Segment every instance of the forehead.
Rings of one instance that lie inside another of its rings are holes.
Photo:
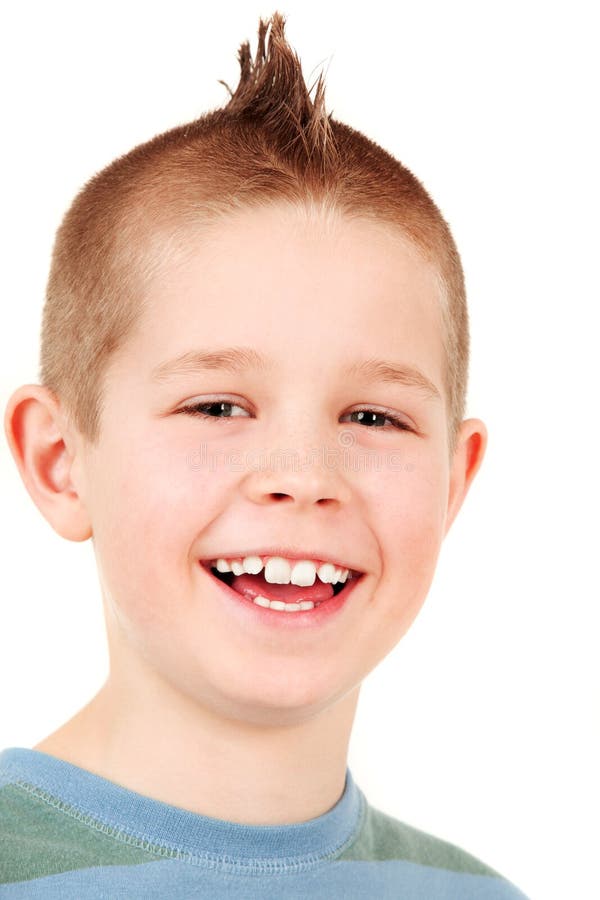
[[[347,217],[336,211],[326,213],[321,209],[272,206],[264,208],[240,211],[208,226],[187,227],[166,245],[169,249],[145,285],[143,314],[136,351],[152,359],[152,370],[163,362],[199,348],[229,345],[256,346],[264,356],[284,365],[299,355],[304,363],[322,368],[325,361],[350,363],[374,355],[405,363],[425,363],[430,379],[439,384],[443,365],[441,309],[442,287],[436,270],[401,231],[376,220]]]
[[[239,210],[211,222],[201,222],[198,226],[180,229],[177,237],[170,241],[173,252],[171,259],[165,260],[167,269],[197,263],[222,268],[224,275],[233,275],[244,267],[268,266],[276,274],[294,273],[294,257],[304,270],[307,262],[324,273],[330,271],[339,277],[343,269],[354,276],[361,271],[366,277],[376,269],[389,277],[393,269],[396,277],[401,277],[401,273],[413,279],[437,281],[437,269],[428,263],[413,241],[398,227],[365,215],[346,214],[335,208],[323,208],[311,203],[296,207],[280,203],[257,208]],[[269,278],[269,270],[263,268],[264,278]]]

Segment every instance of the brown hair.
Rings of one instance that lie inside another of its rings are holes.
[[[252,62],[248,41],[239,47],[240,79],[234,94],[224,83],[231,96],[227,105],[159,135],[117,159],[89,180],[73,201],[56,234],[42,322],[40,381],[60,399],[65,413],[86,439],[94,444],[100,432],[104,375],[111,357],[129,338],[143,309],[143,286],[190,226],[217,224],[233,212],[284,202],[301,210],[313,207],[349,218],[369,218],[400,229],[435,268],[440,278],[450,453],[454,450],[457,432],[464,415],[469,353],[468,317],[462,267],[452,235],[438,208],[413,174],[379,145],[325,112],[323,80],[320,74],[313,102],[303,78],[300,60],[284,37],[285,16],[276,11],[268,22],[259,19],[257,54]],[[266,53],[265,36],[270,23],[271,29]]]

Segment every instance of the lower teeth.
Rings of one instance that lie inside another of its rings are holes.
[[[320,605],[320,603],[315,604],[311,601],[305,601],[290,603],[285,603],[282,601],[270,601],[266,598],[262,596],[256,596],[252,602],[262,607],[282,611],[292,612],[308,610]]]
[[[277,600],[270,601],[269,599],[259,595],[251,600],[253,603],[262,607],[278,611],[293,612],[304,611],[319,607],[323,601],[316,602],[310,601],[303,601],[291,603],[287,603]],[[226,576],[231,573],[221,573],[213,567],[211,567],[212,574],[230,586],[231,586],[230,580]],[[333,598],[344,588],[344,584],[339,583],[334,586]]]

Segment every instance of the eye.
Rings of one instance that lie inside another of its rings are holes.
[[[243,407],[228,401],[217,400],[209,402],[191,404],[183,407],[178,410],[179,413],[187,413],[208,420],[213,420],[227,418],[236,418],[239,416],[232,416],[231,409],[241,409],[245,411]]]
[[[388,411],[382,411],[369,408],[364,409],[355,410],[345,415],[358,417],[355,421],[368,427],[377,430],[388,430],[385,426],[378,424],[377,420],[388,421],[392,423],[391,427],[396,429],[414,432],[414,429],[403,419],[395,415]]]
[[[388,411],[368,408],[351,411],[346,416],[357,417],[354,422],[376,430],[390,430],[383,423],[391,422],[390,428],[413,432],[414,430],[406,421]],[[237,409],[247,412],[244,407],[225,400],[217,400],[208,402],[189,404],[179,409],[177,413],[185,413],[210,421],[237,418],[241,417],[232,415],[232,410]]]

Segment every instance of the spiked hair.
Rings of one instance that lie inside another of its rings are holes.
[[[300,210],[314,209],[344,218],[372,219],[400,231],[436,269],[440,281],[450,453],[454,450],[457,432],[464,414],[469,354],[468,318],[462,267],[452,235],[441,213],[420,182],[396,158],[362,134],[325,113],[323,76],[318,79],[314,102],[304,81],[300,60],[284,37],[285,16],[276,11],[267,23],[259,19],[257,54],[253,62],[247,40],[239,47],[240,80],[234,93],[224,81],[231,98],[227,105],[154,137],[112,162],[84,185],[63,218],[55,239],[42,319],[40,381],[59,398],[66,416],[89,442],[95,443],[100,433],[104,378],[110,360],[132,334],[144,308],[144,287],[176,247],[183,244],[191,229],[220,223],[232,213],[283,202]],[[264,36],[271,25],[267,49]]]

